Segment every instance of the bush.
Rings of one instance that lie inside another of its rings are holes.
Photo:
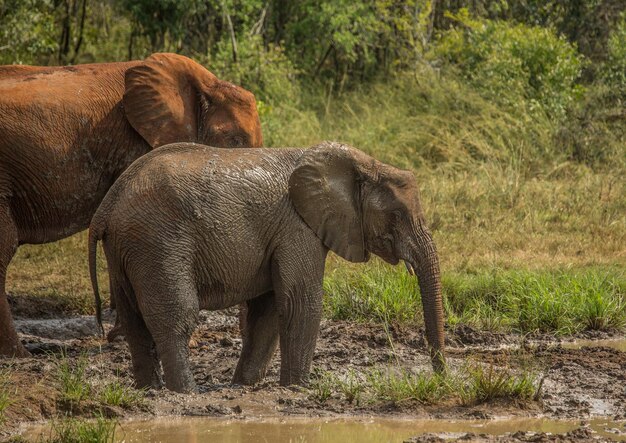
[[[614,89],[614,94],[618,96],[623,100],[626,100],[626,13],[623,13],[620,20],[617,25],[611,33],[609,37],[607,48],[607,60],[601,70],[601,77],[604,82]]]
[[[581,72],[582,64],[582,56],[578,55],[575,47],[550,29],[500,21],[473,20],[468,17],[467,11],[461,11],[460,15],[453,17],[461,24],[444,34],[433,50],[433,55],[440,57],[458,68],[463,76],[479,89],[487,97],[510,106],[520,106],[519,98],[527,99],[530,109],[546,112],[553,117],[562,118],[569,104],[576,98],[581,89],[576,82]]]

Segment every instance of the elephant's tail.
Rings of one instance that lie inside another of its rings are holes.
[[[102,335],[104,338],[104,330],[102,322],[101,301],[98,284],[96,263],[97,259],[97,243],[101,238],[101,234],[92,224],[89,229],[88,248],[90,277],[95,300],[96,320]]]

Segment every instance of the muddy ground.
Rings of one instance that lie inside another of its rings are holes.
[[[540,397],[536,402],[502,401],[466,406],[455,401],[434,405],[425,405],[409,401],[398,404],[361,402],[358,406],[337,394],[322,403],[308,390],[277,386],[279,363],[276,355],[265,382],[253,387],[234,387],[229,385],[241,347],[235,310],[205,313],[191,343],[192,366],[201,394],[181,395],[164,390],[147,392],[144,404],[127,409],[106,406],[103,413],[122,419],[168,416],[208,416],[244,419],[287,416],[332,417],[357,415],[449,419],[486,419],[507,416],[547,417],[584,420],[594,416],[604,416],[619,420],[626,419],[626,353],[607,347],[587,347],[580,349],[565,349],[550,337],[523,337],[475,330],[465,325],[447,330],[448,361],[453,370],[459,370],[468,359],[510,367],[530,364],[544,377]],[[10,361],[0,359],[0,369],[10,367],[13,374],[11,381],[15,394],[0,433],[0,440],[21,433],[29,423],[45,420],[66,412],[69,406],[58,401],[57,350],[63,346],[70,358],[85,353],[89,356],[88,378],[94,386],[117,378],[129,380],[130,358],[125,342],[108,343],[97,336],[95,323],[92,317],[37,320],[22,318],[16,322],[22,338],[36,354],[31,358]],[[391,327],[390,332],[395,352],[394,358],[388,336],[381,326],[338,321],[323,321],[313,364],[315,368],[345,374],[349,371],[365,372],[370,369],[398,363],[415,371],[431,371],[425,349],[423,331]],[[590,430],[583,428],[555,440],[553,435],[538,440],[536,434],[509,435],[505,441],[588,441]],[[88,400],[73,408],[74,415],[89,416],[103,407],[96,401]],[[415,441],[440,441],[441,436],[416,436]],[[606,334],[596,334],[597,338],[606,338]]]

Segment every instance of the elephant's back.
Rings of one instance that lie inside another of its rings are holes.
[[[138,62],[125,62],[56,67],[22,66],[0,66],[0,105],[9,106],[19,108],[45,105],[49,108],[60,108],[67,107],[74,103],[84,104],[90,101],[96,101],[100,98],[112,99],[115,103],[120,100],[124,91],[124,76],[127,69],[133,66]]]
[[[139,180],[143,180],[147,177],[153,176],[158,180],[168,181],[173,178],[177,180],[192,180],[196,186],[221,180],[240,180],[248,183],[253,182],[261,186],[271,178],[281,176],[287,179],[304,150],[300,148],[244,148],[232,149],[218,148],[190,142],[181,142],[163,146],[153,150],[136,160],[124,175],[135,177]]]
[[[116,181],[107,193],[94,218],[103,220],[113,217],[120,223],[134,211],[143,212],[148,219],[150,213],[156,217],[164,211],[177,212],[181,218],[188,217],[194,218],[199,206],[207,207],[234,206],[248,207],[259,202],[266,205],[280,198],[287,190],[288,178],[303,150],[295,148],[270,149],[264,148],[238,149],[221,149],[193,143],[175,143],[155,149],[136,160]]]

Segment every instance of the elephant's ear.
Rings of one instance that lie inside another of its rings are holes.
[[[297,211],[305,222],[316,234],[328,248],[345,259],[354,262],[363,262],[369,258],[365,249],[361,205],[361,190],[358,157],[363,154],[348,146],[332,143],[323,143],[304,152],[289,180],[289,195]]]
[[[207,86],[218,81],[214,75],[197,63],[185,57],[176,54],[158,53],[152,55],[143,62],[127,70],[125,76],[125,92],[123,98],[123,103],[126,115],[133,128],[154,148],[169,143],[181,141],[198,141],[198,112],[200,111],[199,92],[200,82]]]

